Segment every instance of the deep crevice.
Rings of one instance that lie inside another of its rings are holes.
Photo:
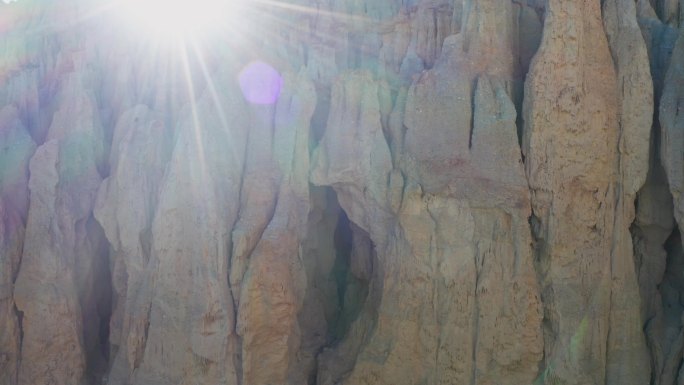
[[[109,263],[104,265],[103,283],[106,287],[105,290],[106,294],[97,305],[97,310],[99,318],[98,339],[100,350],[106,361],[110,362],[110,343],[109,339],[110,333],[110,322],[112,314],[112,286],[111,284],[112,276]]]
[[[24,312],[19,310],[16,305],[17,304],[14,304],[13,308],[17,320],[19,331],[19,354],[18,356],[20,359],[22,350],[24,337],[24,329],[23,324]]]
[[[538,365],[538,374],[535,383],[540,383],[545,382],[549,369],[553,365],[548,362],[546,342],[549,338],[553,339],[555,328],[554,321],[549,314],[549,309],[544,305],[547,299],[555,297],[552,289],[545,284],[550,261],[549,257],[544,251],[544,231],[542,221],[533,211],[528,218],[528,222],[531,236],[531,243],[533,254],[533,264],[536,277],[540,290],[539,294],[542,304],[542,320],[541,324],[545,348],[542,349],[543,356]]]
[[[373,252],[374,247],[367,233],[351,222],[345,212],[341,209],[334,235],[335,261],[331,272],[331,276],[336,285],[339,311],[337,316],[332,322],[329,329],[330,344],[334,344],[343,339],[348,332],[352,323],[359,317],[369,293],[369,276],[364,276],[363,269],[357,265],[368,264]],[[368,274],[372,272],[365,270]]]
[[[86,359],[86,372],[87,380],[92,384],[100,384],[109,369],[111,348],[110,343],[110,323],[113,307],[113,290],[109,244],[104,236],[104,231],[94,217],[90,216],[84,225],[83,230],[90,234],[91,240],[94,244],[92,259],[92,267],[89,288],[86,287],[81,300],[82,305],[83,328]]]
[[[316,385],[322,372],[328,378],[341,379],[354,367],[359,350],[376,324],[374,311],[378,301],[375,297],[381,289],[381,282],[375,278],[379,273],[375,246],[367,232],[355,224],[341,207],[335,190],[331,187],[312,187],[312,208],[310,213],[307,236],[303,244],[303,261],[307,276],[307,289],[302,307],[298,316],[302,334],[302,349],[305,364],[300,369],[305,370],[304,376],[300,377],[307,385]],[[334,361],[334,367],[329,366]]]
[[[475,127],[476,101],[475,102],[479,78],[475,78],[472,83],[471,93],[470,97],[471,111],[469,131],[469,137],[468,148],[472,150],[472,145],[473,135]]]

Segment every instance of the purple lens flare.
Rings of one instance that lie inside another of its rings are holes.
[[[260,61],[255,61],[248,64],[239,74],[239,85],[246,100],[251,103],[261,105],[267,105],[274,104],[278,99],[283,83],[282,78],[276,69],[264,62]]]

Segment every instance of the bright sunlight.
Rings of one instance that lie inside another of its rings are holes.
[[[232,0],[121,0],[120,9],[123,13],[123,17],[129,22],[135,24],[135,28],[144,33],[149,34],[155,39],[176,40],[191,38],[197,38],[214,32],[229,20],[234,19],[234,13],[236,5],[240,1]]]

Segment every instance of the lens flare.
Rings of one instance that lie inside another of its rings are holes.
[[[254,104],[267,105],[276,103],[280,94],[281,89],[283,85],[283,80],[277,70],[276,70],[265,62],[257,61],[249,64],[241,71],[238,78],[241,89],[246,100]]]

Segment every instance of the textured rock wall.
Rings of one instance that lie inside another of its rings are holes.
[[[639,384],[684,384],[684,251],[680,230],[684,216],[684,2],[677,0],[309,0],[241,3],[223,34],[187,44],[158,45],[91,0],[20,0],[0,8],[0,385],[120,385],[215,384],[238,385]]]

